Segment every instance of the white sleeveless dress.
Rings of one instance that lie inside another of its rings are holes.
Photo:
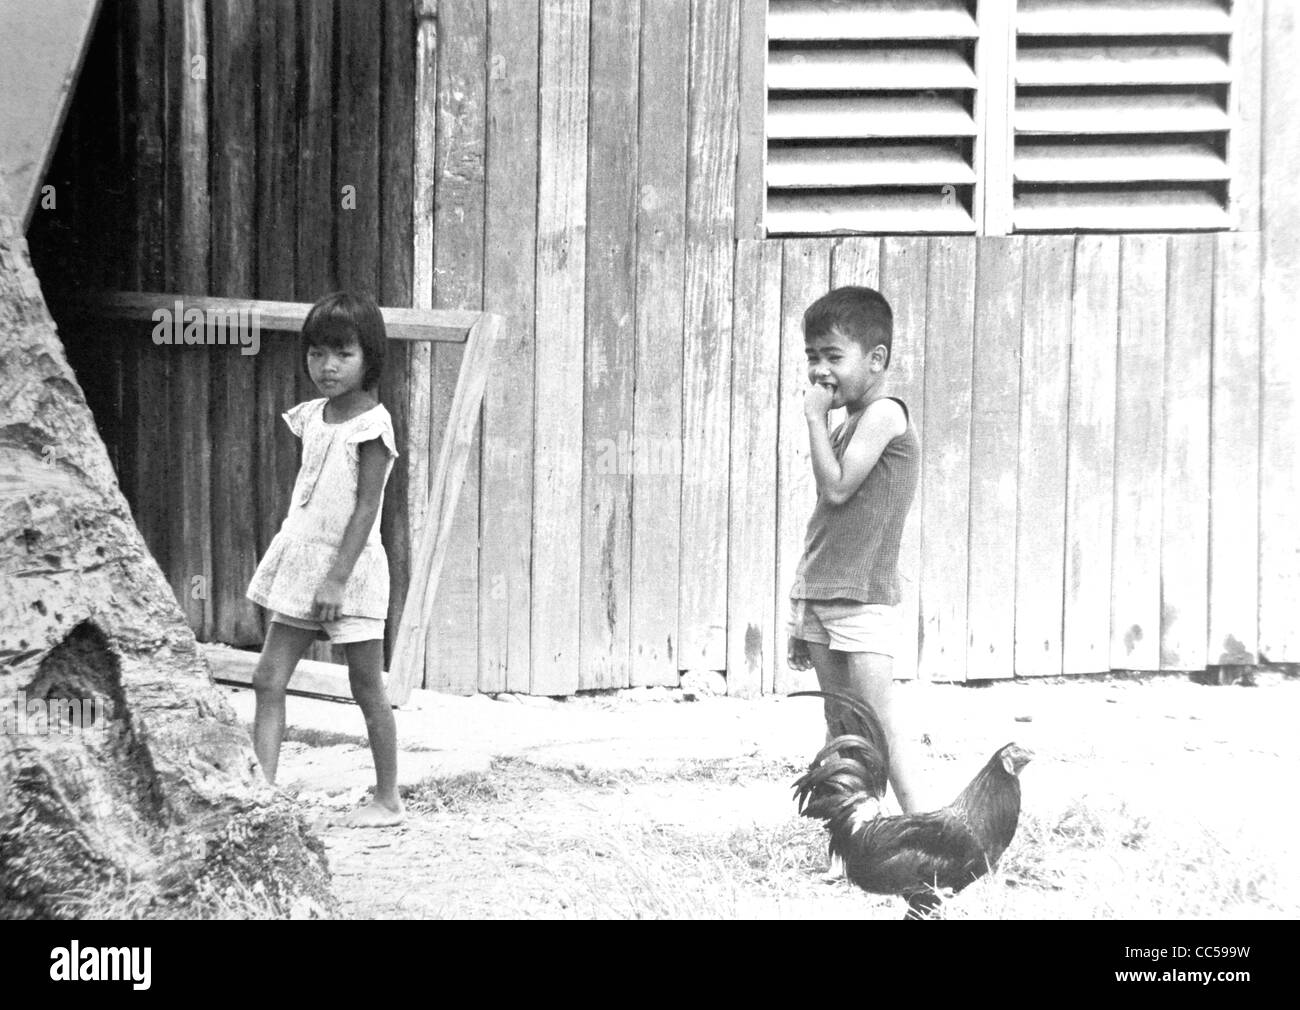
[[[332,566],[356,504],[359,445],[378,437],[390,455],[384,477],[385,485],[398,454],[390,415],[381,403],[347,421],[330,425],[322,418],[326,397],[297,405],[282,415],[289,427],[303,442],[302,464],[296,479],[289,512],[254,574],[246,594],[254,602],[288,616],[311,621],[313,597]],[[378,516],[344,589],[341,615],[385,619],[389,596],[389,571]]]

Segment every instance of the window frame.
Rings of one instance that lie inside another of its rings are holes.
[[[736,235],[745,238],[901,234],[989,236],[1097,231],[1135,233],[1154,229],[1087,228],[1082,220],[1067,228],[1015,229],[1015,130],[1017,21],[1022,0],[976,0],[974,15],[978,33],[974,53],[975,88],[973,114],[976,129],[971,160],[976,176],[972,189],[973,232],[918,228],[905,231],[859,231],[849,228],[819,231],[769,233],[768,195],[768,0],[741,0],[740,88],[745,99],[739,111],[740,144],[737,176]],[[1227,171],[1226,226],[1219,228],[1159,228],[1155,231],[1226,232],[1259,230],[1263,0],[1230,0],[1231,33],[1228,38],[1227,129],[1224,159]]]

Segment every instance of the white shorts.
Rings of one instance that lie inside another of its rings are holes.
[[[895,655],[899,629],[899,607],[890,605],[868,604],[850,600],[815,600],[793,599],[789,635],[808,642],[826,645],[834,651],[870,653],[891,657]]]
[[[271,622],[308,630],[314,630],[321,633],[319,637],[327,637],[334,644],[338,645],[369,641],[377,639],[383,641],[386,623],[384,619],[344,615],[332,621],[319,621],[295,618],[273,611],[270,618]]]

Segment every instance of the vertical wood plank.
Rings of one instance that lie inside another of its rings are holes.
[[[864,286],[878,289],[880,282],[880,239],[873,237],[852,237],[840,240],[833,249],[831,275],[831,288],[848,286]]]
[[[1161,669],[1201,670],[1206,666],[1208,591],[1210,360],[1215,239],[1209,235],[1179,235],[1170,238],[1166,310],[1163,485],[1161,533]]]
[[[416,6],[416,59],[414,109],[414,152],[412,207],[413,246],[412,255],[412,305],[417,308],[433,308],[435,200],[438,171],[437,152],[438,66],[439,34],[435,0],[419,0]],[[430,441],[433,352],[431,344],[415,341],[408,351],[408,383],[406,393],[407,524],[411,547],[410,560],[414,576],[418,543],[427,523],[433,454],[438,451]],[[416,682],[422,685],[428,674],[424,669]],[[396,656],[398,642],[395,638],[392,656]]]
[[[413,5],[407,0],[384,0],[380,86],[380,235],[381,257],[379,297],[383,305],[410,306],[412,297],[414,132],[415,70],[415,26]]]
[[[679,605],[679,669],[724,670],[726,661],[727,476],[729,459],[731,306],[733,273],[735,176],[738,95],[737,56],[739,33],[737,0],[693,0],[691,21],[685,284],[685,328],[683,352],[683,479],[681,513],[681,597]]]
[[[379,292],[379,233],[380,199],[379,187],[381,34],[375,23],[375,5],[354,0],[340,0],[336,27],[338,46],[334,188],[339,197],[339,212],[334,216],[339,287],[377,299]]]
[[[633,475],[631,551],[631,685],[678,685],[677,659],[681,504],[682,386],[686,177],[687,83],[690,24],[690,0],[642,0],[638,135],[648,139],[637,146],[638,174],[636,345],[633,403],[635,445],[654,446],[662,459],[677,463]]]
[[[587,0],[542,5],[541,20],[536,308],[533,606],[531,641],[533,694],[570,694],[578,688],[580,571],[576,545],[581,542],[583,339],[589,6]]]
[[[380,193],[380,303],[389,306],[413,305],[413,244],[415,53],[416,43],[414,9],[409,0],[384,0],[383,13],[379,189]],[[392,418],[400,454],[386,487],[380,533],[389,561],[390,593],[385,640],[391,657],[410,576],[412,547],[406,504],[409,491],[409,389],[413,341],[393,341],[388,345],[385,375],[381,384],[381,397]]]
[[[329,2],[298,6],[299,56],[298,146],[296,291],[299,301],[313,302],[339,287],[336,265],[336,226],[343,198],[333,181],[334,155],[333,119],[336,111],[334,94],[336,29],[334,4]],[[307,401],[320,395],[302,367],[296,371],[295,402]],[[332,646],[320,641],[309,649],[306,658],[329,662],[334,660]]]
[[[1119,240],[1117,236],[1085,236],[1077,239],[1071,333],[1070,387],[1068,434],[1065,599],[1063,638],[1063,673],[1102,673],[1110,668],[1112,556],[1113,538],[1117,328],[1118,324]]]
[[[434,246],[434,305],[440,308],[481,308],[483,295],[484,151],[486,128],[486,0],[439,0],[438,11],[440,41],[437,135],[437,179]],[[439,586],[430,635],[426,687],[458,693],[474,693],[478,680],[478,597],[481,432],[475,431],[460,502],[456,506],[452,538]],[[458,345],[441,345],[433,348],[430,439],[435,452],[446,435],[448,414],[465,351]]]
[[[488,81],[485,198],[485,308],[507,317],[499,347],[510,367],[491,370],[485,397],[482,439],[479,684],[480,691],[527,691],[529,686],[531,589],[529,579],[532,538],[534,315],[534,252],[536,247],[538,35],[539,10],[537,0],[490,0],[488,14],[489,77]]]
[[[961,681],[966,677],[972,354],[976,256],[974,237],[937,237],[930,240],[924,381],[925,414],[922,441],[921,585],[920,590],[921,636],[918,674],[930,680]]]
[[[1162,235],[1127,235],[1121,239],[1119,339],[1116,371],[1115,476],[1112,562],[1110,667],[1116,669],[1159,670],[1160,566],[1164,408],[1165,305],[1167,296],[1168,238]]]
[[[737,247],[732,358],[732,423],[729,514],[727,694],[749,698],[772,689],[777,663],[785,664],[783,627],[774,623],[782,590],[776,583],[776,513],[777,463],[781,312],[781,243],[740,240]]]
[[[1230,51],[1232,82],[1229,99],[1232,128],[1228,135],[1228,159],[1231,171],[1229,198],[1234,230],[1258,232],[1261,222],[1261,125],[1267,113],[1263,104],[1263,28],[1265,0],[1232,3],[1232,37]]]
[[[259,55],[259,89],[256,226],[258,298],[291,301],[295,298],[297,207],[297,30],[296,3],[280,0],[258,7]],[[298,441],[279,416],[296,403],[297,374],[301,369],[298,340],[287,335],[267,334],[256,357],[257,432],[258,554],[261,558],[287,514],[298,464]]]
[[[1014,672],[1017,475],[1019,452],[1020,360],[1024,243],[1021,238],[985,238],[979,239],[971,391],[970,506],[966,677],[973,680],[1012,677]]]
[[[1295,503],[1300,500],[1300,341],[1300,305],[1295,297],[1300,288],[1300,204],[1295,183],[1295,167],[1300,164],[1300,124],[1293,112],[1300,100],[1300,13],[1293,4],[1269,0],[1266,13],[1263,121],[1263,204],[1269,209],[1263,220],[1263,308],[1261,348],[1260,535],[1260,653],[1271,662],[1300,663],[1300,563],[1300,523],[1295,522]]]
[[[738,139],[735,208],[735,236],[739,239],[762,239],[765,233],[763,222],[765,202],[766,128],[767,97],[766,92],[767,34],[766,28],[767,0],[740,0],[739,46]]]
[[[1012,231],[1015,85],[1014,65],[1016,48],[1015,5],[994,0],[985,0],[978,5],[979,38],[975,55],[976,71],[979,83],[976,95],[975,121],[984,124],[977,138],[974,164],[980,167],[980,180],[976,185],[974,215],[977,232],[989,236],[1005,235]]]
[[[1062,673],[1062,625],[1066,531],[1067,443],[1074,252],[1074,239],[1064,236],[1035,236],[1025,238],[1020,381],[1015,610],[1015,671],[1017,676],[1050,676]]]
[[[637,111],[638,103],[639,7],[616,0],[592,0],[590,58],[588,180],[583,499],[582,520],[580,688],[589,689],[621,688],[629,683],[630,627],[631,472],[655,467],[657,453],[633,443],[633,366],[635,346],[628,329],[635,317],[637,187],[636,183]]]
[[[880,291],[890,303],[893,313],[894,333],[887,392],[905,401],[917,434],[922,437],[921,450],[923,462],[929,450],[922,435],[929,406],[925,401],[924,380],[926,365],[926,312],[928,285],[929,240],[922,237],[891,237],[881,241]],[[925,494],[924,480],[920,482],[904,528],[900,545],[899,570],[902,598],[899,606],[901,635],[893,669],[895,680],[917,677],[921,631],[920,592],[922,538],[921,523]]]
[[[298,6],[299,64],[298,139],[296,292],[298,300],[311,303],[337,288],[334,253],[335,221],[342,199],[332,186],[334,99],[333,95],[335,27],[333,5],[327,2]],[[301,401],[317,396],[304,371],[300,370],[297,395]]]
[[[820,239],[787,240],[783,244],[781,281],[777,451],[777,578],[775,590],[776,667],[773,687],[778,694],[814,685],[813,676],[789,669],[785,660],[790,610],[790,594],[804,546],[808,522],[816,503],[816,488],[810,462],[809,439],[802,402],[809,383],[802,322],[806,307],[829,290],[832,242]]]
[[[166,219],[164,171],[165,92],[163,86],[164,49],[162,16],[158,0],[146,0],[124,8],[124,23],[132,72],[129,106],[134,143],[133,163],[134,256],[129,284],[133,290],[155,291],[164,289],[165,253],[164,223]],[[138,366],[135,435],[137,449],[133,501],[136,524],[155,559],[166,572],[170,553],[167,505],[170,482],[169,426],[167,419],[170,380],[169,367],[170,347],[153,345],[141,332],[131,338]]]
[[[1256,662],[1258,642],[1258,580],[1259,394],[1259,234],[1224,234],[1217,237],[1214,292],[1214,321],[1211,384],[1209,637],[1206,656],[1211,665],[1249,665]]]
[[[207,294],[209,282],[210,212],[207,75],[194,73],[193,57],[201,57],[203,68],[211,67],[203,0],[187,0],[181,5],[165,5],[167,41],[168,137],[168,220],[173,228],[168,289],[187,294]],[[209,433],[209,364],[207,347],[173,348],[172,421],[174,426],[171,515],[169,579],[197,637],[206,642],[211,637],[214,575],[211,535],[211,443]]]
[[[214,0],[212,7],[212,185],[212,295],[251,299],[255,290],[256,115],[257,25],[252,7],[233,0]],[[257,607],[243,595],[256,567],[256,541],[246,534],[258,525],[259,501],[248,493],[255,484],[256,419],[249,406],[256,402],[255,359],[236,346],[209,348],[211,371],[211,435],[218,450],[212,458],[212,545],[215,569],[211,588],[215,640],[234,645],[257,645],[261,640],[261,625]]]

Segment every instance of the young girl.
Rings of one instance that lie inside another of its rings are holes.
[[[397,454],[390,416],[373,393],[384,366],[386,334],[382,316],[372,299],[339,292],[320,299],[309,312],[302,330],[303,363],[322,398],[299,404],[283,415],[291,431],[303,440],[303,454],[289,512],[254,575],[246,596],[271,611],[268,633],[253,682],[257,697],[253,744],[267,780],[274,783],[285,722],[285,689],[300,658],[318,634],[345,648],[352,694],[364,715],[376,771],[375,799],[352,816],[355,826],[386,826],[402,821],[403,808],[397,792],[395,722],[382,682],[383,644],[390,576],[378,524],[386,481]]]

